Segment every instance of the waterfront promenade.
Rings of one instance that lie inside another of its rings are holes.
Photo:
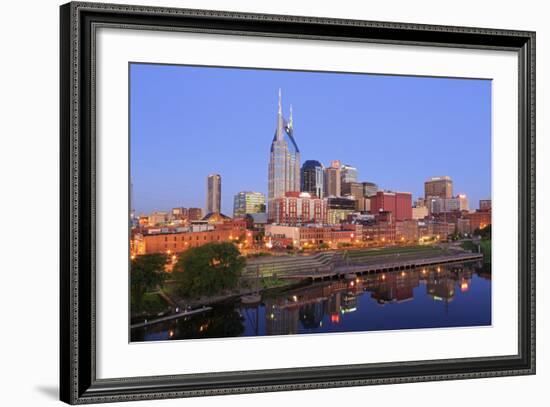
[[[461,250],[445,249],[437,247],[415,249],[407,248],[401,251],[366,250],[334,251],[323,252],[311,255],[299,255],[248,260],[244,275],[252,278],[257,275],[264,277],[275,277],[281,279],[291,279],[302,280],[306,279],[319,280],[330,278],[339,278],[349,274],[360,275],[381,272],[386,272],[462,262],[483,261],[483,254],[466,252]]]

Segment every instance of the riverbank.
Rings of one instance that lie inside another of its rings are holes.
[[[198,310],[220,304],[234,302],[244,296],[259,293],[263,296],[268,296],[272,294],[278,294],[287,290],[298,288],[309,283],[306,278],[305,280],[278,280],[275,282],[271,281],[265,286],[258,289],[249,287],[211,297],[202,297],[195,299],[187,299],[179,297],[175,294],[170,289],[162,291],[162,294],[158,293],[150,293],[147,295],[157,295],[166,302],[166,306],[161,310],[156,309],[154,313],[145,314],[141,313],[132,315],[131,320],[132,324],[135,325],[147,321],[147,325],[161,322],[167,319],[171,319],[173,315],[184,316],[182,313]],[[173,280],[166,283],[169,284],[174,284]]]

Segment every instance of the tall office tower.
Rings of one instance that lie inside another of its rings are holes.
[[[341,164],[339,160],[332,160],[330,166],[325,169],[325,196],[341,196]]]
[[[221,212],[221,176],[218,174],[210,174],[207,178],[207,186],[206,209],[206,213],[217,213]]]
[[[318,197],[319,198],[324,198],[324,168],[322,164],[318,161],[314,160],[306,160],[302,166],[301,171],[301,191],[309,193]]]
[[[342,196],[351,196],[355,199],[356,203],[356,210],[361,211],[365,211],[365,206],[364,191],[363,184],[358,182],[341,182],[341,192]]]
[[[265,194],[258,192],[246,191],[242,191],[234,196],[234,202],[233,217],[243,217],[248,214],[261,213],[265,213]]]
[[[431,177],[429,180],[425,181],[425,198],[427,201],[429,197],[437,197],[441,198],[446,199],[452,198],[453,194],[453,184],[452,179],[448,176],[441,176],[439,177]]]
[[[292,105],[290,108],[290,116],[287,122],[283,116],[281,91],[279,88],[279,94],[277,120],[276,130],[271,144],[268,175],[268,219],[272,220],[274,216],[273,211],[273,201],[278,198],[284,197],[287,192],[300,192],[300,153],[293,135],[293,128]]]
[[[350,165],[345,164],[341,166],[341,183],[344,183],[357,182],[358,175],[358,171],[357,168]]]

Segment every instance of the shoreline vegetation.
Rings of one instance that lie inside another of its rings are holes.
[[[211,305],[234,301],[246,295],[255,295],[268,296],[272,293],[280,293],[309,283],[311,279],[290,279],[279,276],[276,272],[271,274],[247,272],[245,268],[259,268],[262,263],[277,261],[282,258],[305,259],[312,257],[311,253],[301,255],[273,256],[269,254],[256,256],[242,256],[235,245],[231,243],[212,243],[182,253],[172,266],[172,272],[165,271],[169,261],[169,257],[162,254],[141,255],[132,260],[131,273],[131,319],[132,323],[158,319],[168,315]],[[420,255],[429,257],[444,256],[449,253],[449,246],[433,245],[419,245],[417,246],[394,246],[381,248],[353,249],[322,252],[339,256],[339,260],[350,264],[387,258],[404,259],[408,256]],[[451,250],[484,254],[484,264],[490,266],[491,239],[490,235],[477,241],[464,239]]]

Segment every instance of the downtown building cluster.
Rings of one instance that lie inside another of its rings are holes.
[[[131,248],[133,254],[160,252],[175,253],[210,242],[221,241],[232,241],[237,243],[243,252],[271,249],[335,248],[353,246],[368,246],[415,243],[431,240],[443,240],[454,233],[467,234],[491,224],[491,200],[481,200],[478,210],[470,211],[466,194],[453,195],[453,181],[449,176],[433,177],[424,182],[424,195],[413,201],[411,192],[381,190],[374,181],[359,181],[359,172],[356,166],[333,160],[326,166],[314,158],[301,162],[301,154],[294,135],[292,106],[287,120],[283,114],[282,99],[280,90],[275,133],[271,143],[268,167],[267,198],[262,192],[242,191],[234,195],[232,218],[221,213],[222,179],[221,174],[209,174],[206,181],[206,201],[204,217],[200,208],[175,208],[170,212],[156,212],[133,220]]]

